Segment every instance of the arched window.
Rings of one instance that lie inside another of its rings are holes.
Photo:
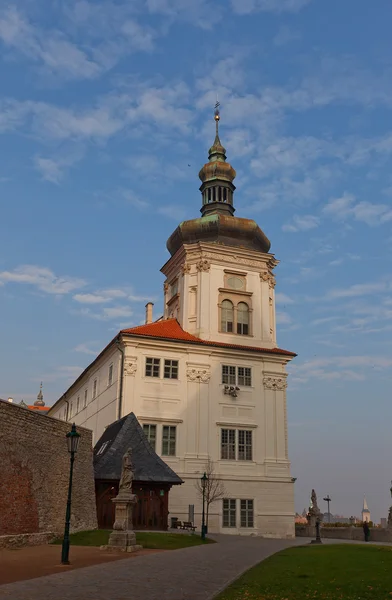
[[[249,308],[247,304],[241,301],[237,306],[237,334],[248,335],[249,333]]]
[[[221,328],[222,332],[233,332],[234,312],[233,306],[232,302],[228,300],[224,300],[221,305]]]

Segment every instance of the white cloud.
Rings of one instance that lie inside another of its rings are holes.
[[[309,4],[313,0],[231,0],[232,7],[234,12],[240,14],[248,14],[260,11],[276,13],[289,12],[297,12]]]
[[[83,353],[89,355],[97,356],[99,352],[98,350],[95,350],[91,348],[92,345],[95,346],[97,342],[86,342],[88,343],[84,343],[77,345],[74,349],[74,351],[77,352]]]
[[[132,41],[133,48],[144,51],[149,51],[153,50],[154,46],[154,38],[157,36],[154,30],[148,27],[142,27],[139,23],[132,19],[125,22],[122,28],[123,33]]]
[[[0,12],[0,38],[5,45],[17,50],[29,59],[42,62],[49,71],[58,71],[73,78],[95,78],[101,71],[101,67],[88,57],[86,53],[66,39],[61,32],[43,32],[31,25],[15,7],[8,7]]]
[[[286,25],[282,25],[273,39],[274,45],[278,47],[286,45],[291,42],[296,41],[301,39],[301,34],[297,31],[293,29]]]
[[[336,299],[354,297],[358,297],[371,294],[376,294],[380,292],[387,291],[392,287],[387,281],[382,281],[380,282],[373,282],[369,283],[359,284],[352,285],[346,288],[334,289],[330,291],[326,294],[326,299]]]
[[[128,317],[132,316],[133,313],[130,307],[124,306],[119,306],[117,307],[104,308],[103,311],[103,315],[109,319],[117,318]]]
[[[289,368],[294,382],[297,377],[304,383],[312,379],[320,379],[344,381],[345,380],[355,380],[359,381],[364,380],[371,370],[380,371],[391,368],[392,364],[392,358],[385,356],[370,356],[366,355],[360,356],[345,356],[325,357],[314,358],[301,364],[291,364]]]
[[[345,192],[341,197],[329,201],[323,209],[323,213],[337,220],[344,220],[350,217],[354,219],[365,223],[371,226],[388,222],[392,220],[392,210],[388,205],[380,204],[373,204],[366,201],[362,201],[357,203],[354,195]]]
[[[288,232],[292,232],[305,231],[319,227],[319,220],[316,216],[310,215],[306,215],[300,216],[295,214],[291,223],[282,225],[282,230]]]
[[[277,311],[276,318],[276,320],[277,324],[282,325],[287,325],[292,323],[292,319],[288,313],[281,311]]]
[[[50,269],[34,265],[24,265],[14,269],[13,271],[6,271],[0,272],[0,283],[15,283],[26,284],[34,286],[41,291],[51,294],[57,294],[61,295],[66,294],[87,284],[83,279],[71,277],[55,275]]]

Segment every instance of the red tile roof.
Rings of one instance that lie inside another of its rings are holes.
[[[27,405],[27,408],[31,410],[39,411],[48,412],[51,407],[49,406],[43,406]]]
[[[154,322],[150,324],[122,330],[121,334],[144,337],[159,338],[174,341],[181,341],[208,346],[220,347],[264,353],[270,353],[295,357],[295,353],[279,348],[264,348],[219,342],[204,340],[189,333],[184,331],[176,319],[167,319]]]

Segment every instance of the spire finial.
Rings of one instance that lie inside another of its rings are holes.
[[[43,384],[41,380],[39,393],[38,393],[36,402],[33,404],[36,406],[44,406],[45,404],[43,398],[43,394],[42,390]]]
[[[216,101],[214,113],[214,117],[216,124],[216,136],[219,140],[219,129],[218,129],[220,117],[220,113],[219,106],[220,108],[220,103],[218,100],[218,93],[216,96]]]

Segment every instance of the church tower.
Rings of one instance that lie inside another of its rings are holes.
[[[274,267],[279,263],[270,252],[270,241],[254,220],[234,216],[235,169],[227,162],[226,152],[219,137],[219,108],[215,109],[216,134],[214,142],[209,151],[208,161],[200,171],[202,205],[200,218],[182,222],[168,239],[167,244],[171,257],[161,270],[166,276],[164,287],[165,318],[177,318],[183,329],[205,340],[214,340],[225,343],[268,348],[276,348],[275,287]]]
[[[366,497],[364,496],[362,512],[362,520],[363,522],[367,522],[369,523],[371,519],[370,511],[367,504]]]

